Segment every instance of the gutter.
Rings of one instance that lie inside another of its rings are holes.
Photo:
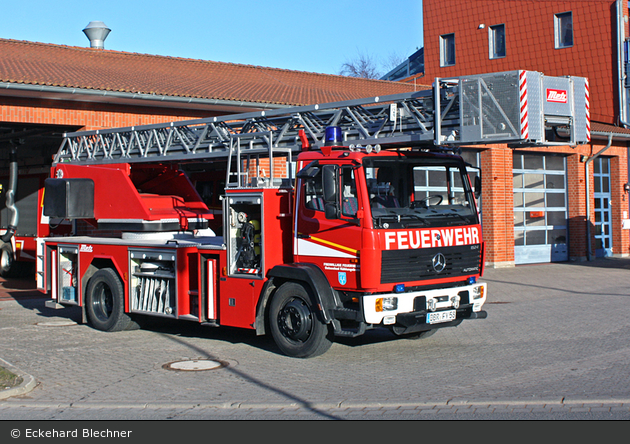
[[[287,108],[294,105],[286,105],[235,100],[213,99],[174,96],[140,93],[133,93],[114,91],[42,85],[36,85],[20,83],[0,82],[0,90],[7,90],[26,93],[35,93],[39,94],[46,93],[64,95],[69,95],[76,98],[75,100],[82,101],[81,96],[85,96],[84,101],[92,101],[86,98],[91,97],[95,99],[101,98],[111,98],[117,100],[142,100],[152,102],[160,102],[169,105],[189,105],[212,106],[219,106],[235,108],[274,109]]]
[[[612,132],[608,132],[592,131],[591,133],[591,137],[598,136],[597,138],[603,139],[607,139],[612,135],[614,139],[621,139],[630,140],[630,134],[618,133]]]

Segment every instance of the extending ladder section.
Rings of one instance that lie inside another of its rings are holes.
[[[547,77],[534,71],[511,71],[446,79],[436,79],[432,90],[317,105],[304,106],[145,126],[67,133],[53,163],[90,164],[132,162],[190,161],[256,154],[272,156],[274,151],[294,153],[306,147],[317,149],[325,145],[326,127],[339,127],[345,145],[379,145],[383,148],[410,146],[430,147],[472,144],[505,143],[518,146],[557,145],[576,145],[590,141],[588,80],[580,77]]]

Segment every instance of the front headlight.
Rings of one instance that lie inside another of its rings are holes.
[[[398,297],[385,297],[383,298],[377,298],[375,302],[375,312],[392,311],[398,308]]]
[[[478,287],[474,287],[472,292],[473,296],[473,299],[480,299],[484,297],[484,286],[476,286]]]

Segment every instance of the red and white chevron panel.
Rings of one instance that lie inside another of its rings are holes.
[[[521,70],[519,80],[520,106],[521,132],[521,139],[527,139],[529,135],[528,126],[528,116],[527,93],[527,86],[526,71],[522,71]]]
[[[590,94],[589,83],[588,79],[585,79],[585,93],[586,115],[586,133],[587,141],[591,142],[591,135],[590,112]]]

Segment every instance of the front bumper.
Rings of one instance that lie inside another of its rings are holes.
[[[363,308],[365,323],[376,325],[392,325],[396,324],[409,327],[425,324],[427,313],[434,313],[443,311],[456,310],[456,320],[486,317],[486,312],[481,310],[487,298],[487,283],[476,283],[458,287],[403,293],[394,293],[367,295],[363,296]],[[453,323],[449,322],[444,324],[444,327]]]

